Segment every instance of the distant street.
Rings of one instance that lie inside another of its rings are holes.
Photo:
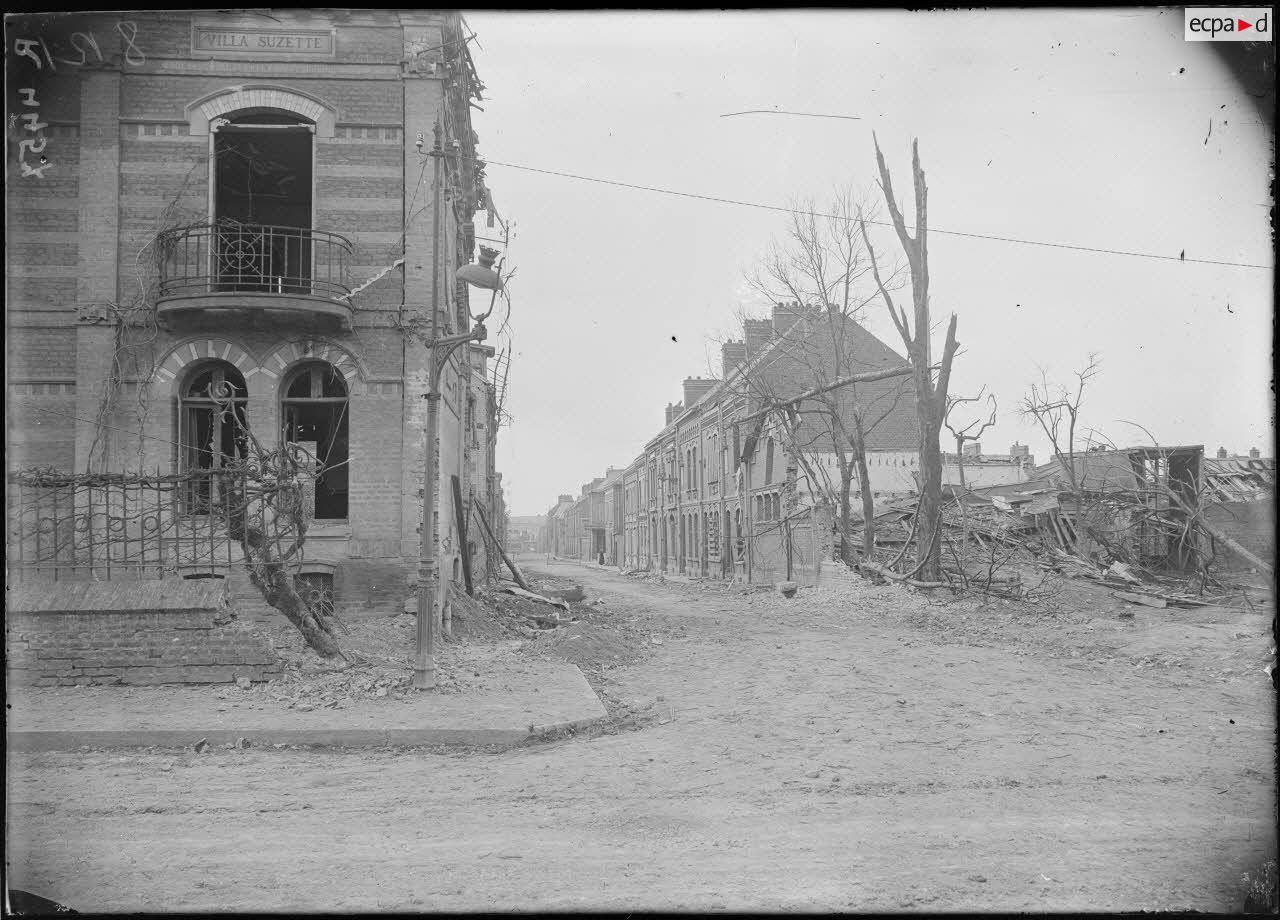
[[[791,606],[775,596],[628,578],[600,568],[525,559],[531,571],[571,578],[649,642],[643,661],[592,675],[613,710],[641,727],[489,754],[364,751],[87,752],[10,756],[8,848],[12,883],[82,911],[313,911],[579,909],[751,909],[995,911],[1171,910],[1231,911],[1239,908],[1239,876],[1275,848],[1271,687],[1262,674],[1208,675],[1208,660],[1148,668],[1091,647],[1034,656],[990,628],[972,645],[942,620],[996,616],[969,608],[934,609],[895,588],[852,587],[842,606]],[[1083,618],[1027,628],[1040,636],[1092,635],[1112,626]]]

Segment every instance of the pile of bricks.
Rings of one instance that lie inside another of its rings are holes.
[[[226,589],[220,580],[187,581],[176,579],[149,581],[26,583],[11,588],[6,626],[6,649],[9,679],[14,685],[41,686],[104,684],[232,683],[238,678],[260,681],[279,676],[280,666],[272,640],[240,624],[226,603]]]

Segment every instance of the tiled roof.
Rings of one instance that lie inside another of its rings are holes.
[[[1224,501],[1249,501],[1272,500],[1275,492],[1275,460],[1271,458],[1206,458],[1203,467],[1206,487],[1215,498]]]
[[[913,383],[909,375],[857,385],[852,388],[869,429],[865,432],[866,448],[884,450],[916,450],[919,445],[919,432]],[[904,365],[907,361],[857,323],[846,321],[844,353],[847,374],[887,369]],[[805,414],[803,409],[816,403],[808,402],[802,405],[801,444],[811,444],[816,449],[832,450],[828,420],[820,413]],[[806,366],[799,371],[809,377],[802,386],[792,387],[791,392],[801,392],[815,385],[827,361],[806,355]],[[821,327],[812,334],[821,335]]]

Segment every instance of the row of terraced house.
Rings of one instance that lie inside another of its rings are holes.
[[[623,468],[609,468],[603,476],[583,485],[578,495],[562,494],[548,513],[540,548],[550,555],[637,570],[672,572],[698,577],[731,577],[758,582],[786,580],[815,584],[837,552],[833,517],[812,477],[834,468],[834,446],[801,406],[799,427],[785,438],[778,413],[761,414],[763,392],[782,398],[799,395],[812,385],[815,355],[826,349],[826,364],[832,365],[831,341],[840,340],[858,371],[897,367],[905,361],[855,322],[793,303],[775,305],[771,318],[744,321],[743,340],[723,343],[721,379],[687,378],[681,402],[666,406],[664,426],[646,443],[643,453]],[[867,435],[870,480],[875,494],[898,494],[914,490],[917,449],[915,406],[905,377],[861,386],[858,397],[863,406],[879,406],[884,416]],[[804,464],[792,445],[805,444]]]
[[[800,401],[793,414],[762,410],[766,395],[774,405],[840,376],[904,366],[905,360],[859,324],[837,313],[793,303],[775,305],[770,318],[743,321],[743,339],[722,343],[722,375],[719,379],[689,378],[683,382],[683,400],[666,406],[664,426],[645,444],[644,452],[625,467],[607,469],[605,475],[583,485],[577,495],[563,493],[548,513],[539,548],[548,555],[637,570],[768,583],[783,580],[811,584],[847,569],[835,563],[840,542],[831,495],[839,476],[835,444],[813,400]],[[908,376],[857,385],[840,405],[846,421],[859,414],[866,431],[868,484],[875,499],[915,492],[918,449],[916,410]],[[1026,481],[1031,459],[1025,447],[1014,445],[1009,455],[980,456],[977,444],[968,444],[963,461],[969,483],[984,485]],[[958,482],[959,457],[944,453],[944,479]],[[855,477],[850,491],[855,514],[860,514],[862,485]]]

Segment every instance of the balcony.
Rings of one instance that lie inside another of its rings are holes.
[[[353,250],[351,242],[339,234],[305,228],[235,223],[217,223],[190,226],[162,232],[158,239],[161,257],[157,314],[163,318],[208,311],[236,311],[254,313],[278,313],[304,317],[349,330],[353,313],[348,282],[348,266]]]

